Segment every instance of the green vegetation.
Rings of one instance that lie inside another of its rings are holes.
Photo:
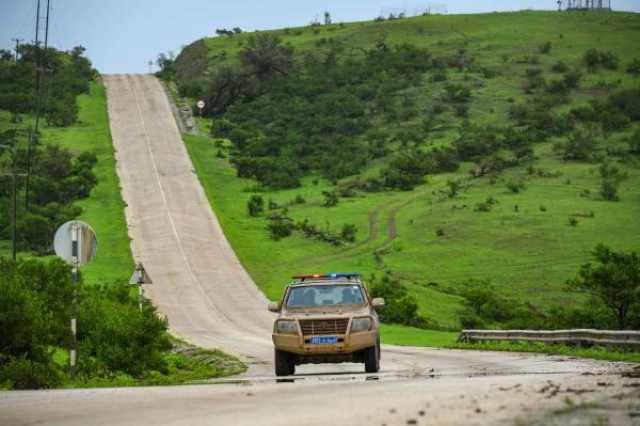
[[[87,198],[80,200],[74,204],[83,210],[77,218],[91,224],[98,237],[98,247],[96,260],[83,268],[84,281],[88,283],[107,283],[116,281],[125,282],[133,270],[133,266],[124,212],[125,205],[121,197],[119,180],[117,175],[113,148],[109,126],[105,93],[101,82],[92,82],[89,93],[78,97],[79,113],[78,124],[62,129],[52,128],[43,129],[43,143],[48,144],[55,144],[68,149],[73,153],[88,152],[94,153],[97,161],[92,170],[97,179],[97,183]]]
[[[182,96],[209,98],[212,138],[185,135],[185,142],[205,190],[229,240],[253,278],[270,299],[276,300],[292,272],[359,270],[369,282],[377,282],[390,271],[418,304],[413,313],[432,327],[447,330],[460,328],[462,320],[477,315],[486,326],[501,327],[524,316],[550,327],[555,319],[578,321],[575,311],[586,306],[598,314],[588,319],[602,325],[602,303],[567,288],[566,283],[589,258],[592,248],[601,243],[623,253],[640,248],[640,173],[637,142],[640,133],[637,78],[625,68],[639,56],[631,40],[638,37],[638,15],[621,13],[602,14],[582,13],[520,12],[480,15],[432,16],[249,33],[200,40],[189,46],[172,63]],[[306,222],[337,236],[346,224],[358,229],[354,241],[334,246],[293,231],[282,238],[272,238],[274,220],[277,231]],[[514,308],[494,315],[471,307],[475,296]],[[269,201],[270,212],[253,217],[247,214],[247,201],[256,194]],[[489,291],[471,294],[469,279]],[[371,57],[390,71],[388,76],[371,62]],[[344,75],[351,75],[356,81],[343,86]],[[393,78],[402,69],[407,78]]]
[[[179,342],[172,342],[167,332],[167,322],[159,317],[152,304],[145,300],[141,311],[126,282],[102,286],[80,284],[76,287],[71,283],[70,268],[58,259],[45,261],[34,259],[15,262],[0,259],[0,388],[17,389],[39,388],[157,384],[169,384],[215,377],[244,371],[245,366],[236,359],[218,352],[201,350]],[[78,362],[76,379],[69,379],[66,373],[68,359],[64,349],[71,345],[70,323],[72,300],[78,295]]]
[[[461,349],[480,350],[501,351],[528,352],[583,357],[610,361],[633,362],[640,363],[640,354],[632,351],[626,351],[612,350],[601,347],[583,348],[572,346],[556,344],[530,343],[494,342],[485,342],[481,343],[458,343],[446,346],[451,349]]]

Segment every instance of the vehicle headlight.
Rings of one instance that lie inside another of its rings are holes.
[[[296,320],[280,320],[276,322],[276,329],[277,333],[282,334],[298,334],[298,328]]]
[[[351,331],[354,332],[360,332],[370,330],[372,325],[372,321],[370,317],[363,317],[361,318],[356,318],[352,319],[351,327]]]

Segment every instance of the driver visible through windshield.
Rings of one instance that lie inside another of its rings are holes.
[[[307,285],[298,287],[292,287],[289,293],[286,303],[287,307],[299,307],[337,305],[360,305],[364,304],[364,298],[361,287],[357,285]]]

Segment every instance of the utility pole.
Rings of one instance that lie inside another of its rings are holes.
[[[11,177],[12,181],[12,219],[11,223],[12,229],[12,258],[15,263],[17,257],[17,203],[17,181],[18,177],[23,177],[27,174],[16,172],[16,162],[17,158],[15,150],[15,146],[12,149],[12,166],[11,173],[1,173],[0,176],[7,177],[7,176]],[[0,148],[10,148],[8,145],[0,145]]]
[[[14,41],[16,43],[15,54],[15,59],[16,63],[18,60],[20,43],[25,40],[24,39],[14,38],[11,40]]]
[[[43,79],[43,73],[45,69],[44,59],[46,59],[48,43],[50,5],[50,0],[46,0],[46,7],[44,37],[44,56],[43,50],[40,46],[41,9],[41,0],[37,0],[36,26],[35,30],[36,36],[35,44],[36,48],[36,100],[35,123],[32,130],[29,131],[29,137],[27,155],[27,173],[25,185],[25,205],[27,212],[29,208],[30,179],[32,166],[33,150],[33,146],[38,142],[39,123],[43,108],[44,98],[43,88],[44,84]]]

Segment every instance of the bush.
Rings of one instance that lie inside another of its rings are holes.
[[[569,69],[568,65],[562,61],[557,61],[559,62],[554,63],[551,69],[553,72],[560,73],[564,73],[568,71]]]
[[[588,160],[592,159],[596,151],[598,144],[596,136],[593,129],[577,129],[570,134],[566,142],[555,146],[555,149],[560,151],[563,159],[566,160]]]
[[[259,216],[264,210],[264,202],[263,198],[259,195],[252,195],[247,203],[247,207],[249,216],[254,217]]]
[[[604,163],[599,167],[599,172],[602,179],[601,188],[601,194],[604,199],[610,201],[619,201],[618,190],[620,183],[628,177],[628,175],[617,167],[610,164]]]
[[[379,311],[379,316],[381,321],[385,323],[392,323],[421,328],[426,328],[430,325],[427,319],[419,314],[417,300],[413,295],[408,294],[406,287],[390,273],[388,272],[379,280],[372,279],[372,284],[370,288],[372,297],[381,297],[385,299],[385,308]]]
[[[629,153],[636,155],[640,155],[640,129],[637,129],[629,138],[627,142],[629,147]]]
[[[552,43],[548,41],[538,47],[539,52],[542,54],[549,54],[551,50],[552,46]]]
[[[353,224],[344,224],[341,233],[341,237],[344,241],[352,243],[356,241],[357,227]]]
[[[579,87],[580,80],[582,79],[582,74],[579,70],[575,69],[574,70],[565,72],[564,75],[564,80],[563,80],[567,88],[575,89]]]
[[[78,329],[79,355],[78,371],[80,375],[89,376],[97,375],[102,376],[109,375],[115,372],[121,372],[138,378],[153,370],[166,372],[166,365],[162,353],[172,348],[167,332],[167,322],[159,317],[155,307],[148,301],[144,301],[142,313],[138,308],[137,303],[130,298],[129,287],[125,284],[112,284],[107,286],[83,289],[79,298],[80,302],[78,320],[81,325]]]
[[[511,193],[518,193],[524,190],[525,189],[525,185],[523,181],[521,180],[509,180],[506,185],[508,189]]]
[[[634,75],[632,76],[636,76],[640,75],[640,59],[637,58],[628,64],[627,69],[626,69],[628,73]]]
[[[489,281],[470,280],[465,282],[460,294],[465,299],[463,310],[460,312],[459,317],[461,324],[464,328],[474,328],[483,327],[493,328],[499,326],[503,326],[507,328],[525,328],[536,321],[536,314],[532,311],[515,300],[499,295]]]
[[[339,201],[339,199],[338,195],[336,191],[323,191],[322,194],[324,197],[323,206],[326,207],[332,207],[337,205]]]
[[[591,48],[584,53],[583,59],[585,63],[588,67],[592,69],[596,69],[601,66],[607,69],[613,70],[617,69],[619,60],[617,56],[610,52],[601,51],[595,48]]]
[[[269,218],[270,221],[267,227],[270,233],[270,236],[273,240],[278,241],[283,238],[290,236],[295,228],[295,226],[291,218],[283,215],[273,215]]]
[[[9,389],[16,389],[20,390],[53,388],[62,385],[64,378],[64,372],[51,360],[37,362],[29,359],[24,357],[10,357],[0,364],[0,388],[5,387]]]

